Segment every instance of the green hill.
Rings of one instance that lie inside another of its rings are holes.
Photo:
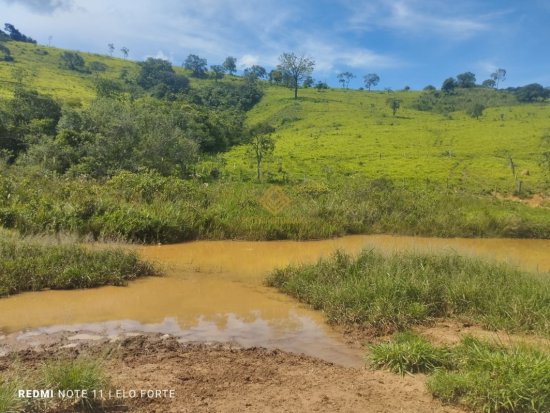
[[[457,90],[451,94],[411,91],[396,92],[300,89],[298,99],[285,87],[228,75],[221,81],[206,78],[187,80],[169,73],[154,88],[138,83],[142,69],[136,62],[78,52],[83,61],[79,71],[62,68],[62,58],[68,51],[23,43],[5,42],[14,61],[0,61],[0,144],[0,187],[0,225],[27,233],[71,232],[84,236],[145,242],[173,242],[198,238],[281,239],[313,239],[353,233],[393,233],[442,236],[550,237],[550,216],[546,197],[550,191],[550,106],[541,99],[538,103],[519,103],[514,92],[478,88]],[[246,128],[266,122],[274,126],[275,152],[264,159],[262,179],[258,182]],[[542,196],[542,206],[535,208],[499,198],[514,194],[521,197]],[[117,93],[96,98],[98,78],[122,87]],[[394,115],[388,100],[400,101]],[[191,76],[189,72],[174,67],[175,74]]]
[[[61,56],[66,50],[45,46],[12,41],[4,43],[9,49],[14,60],[13,62],[0,62],[0,97],[11,98],[13,88],[20,80],[26,88],[38,90],[41,94],[50,96],[62,102],[77,106],[88,102],[95,97],[94,81],[98,76],[111,79],[118,79],[123,69],[128,70],[130,78],[135,76],[139,68],[135,62],[110,57],[102,55],[77,52],[84,60],[87,68],[93,62],[98,62],[106,66],[104,71],[98,71],[90,70],[88,74],[72,70],[68,70],[60,68]]]
[[[405,185],[423,185],[428,182],[476,193],[499,192],[511,193],[518,189],[510,166],[510,157],[515,165],[516,173],[523,183],[523,192],[544,192],[549,190],[547,171],[540,163],[541,138],[550,127],[550,104],[514,104],[487,108],[479,119],[472,118],[462,110],[443,114],[413,109],[414,103],[424,92],[374,92],[343,90],[318,91],[310,89],[300,91],[300,97],[296,102],[286,88],[268,87],[263,99],[249,114],[248,120],[251,124],[266,121],[277,126],[277,140],[274,155],[266,164],[267,174],[274,180],[281,181],[320,180],[324,181],[339,180],[349,177],[362,177],[368,179],[387,178]],[[237,147],[222,156],[225,171],[229,174],[248,177],[254,176],[246,159],[244,147]],[[401,100],[401,106],[394,117],[387,103],[388,97]]]

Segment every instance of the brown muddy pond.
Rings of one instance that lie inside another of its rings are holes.
[[[285,295],[263,285],[264,276],[272,269],[292,263],[308,263],[329,255],[338,248],[355,254],[364,248],[375,248],[389,252],[397,250],[442,251],[455,251],[461,254],[476,255],[510,263],[534,272],[550,272],[550,240],[486,239],[444,239],[377,235],[373,236],[351,236],[330,240],[302,242],[288,241],[252,242],[230,241],[202,241],[172,245],[137,247],[142,256],[158,263],[165,269],[166,276],[140,279],[125,287],[105,287],[87,290],[47,291],[20,294],[12,297],[0,299],[0,333],[25,339],[41,333],[76,332],[111,337],[121,337],[138,332],[167,333],[177,336],[183,341],[230,341],[246,346],[259,346],[303,353],[345,365],[360,365],[362,361],[360,353],[346,345],[337,333],[326,324],[321,313],[312,310]]]

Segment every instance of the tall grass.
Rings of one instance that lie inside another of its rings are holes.
[[[103,402],[99,398],[93,398],[93,391],[105,390],[109,387],[110,381],[100,360],[89,358],[78,358],[74,360],[51,360],[45,363],[42,368],[40,382],[43,387],[49,389],[53,389],[56,394],[60,391],[85,390],[88,396],[77,399],[60,400],[61,404],[75,404],[75,402],[86,408],[91,408]]]
[[[140,260],[135,252],[128,251],[118,248],[89,249],[79,245],[65,244],[57,245],[10,236],[0,232],[0,275],[0,297],[25,291],[35,291],[48,288],[57,289],[89,288],[108,284],[113,285],[123,285],[129,280],[142,276],[155,274],[155,268],[149,263]]]
[[[329,259],[324,259],[313,265],[293,266],[273,271],[267,279],[267,283],[325,312],[330,322],[346,325],[357,325],[376,334],[402,330],[416,324],[422,324],[434,317],[457,317],[481,324],[487,328],[534,332],[546,335],[550,333],[550,278],[522,272],[505,264],[490,263],[476,258],[468,258],[453,254],[399,253],[389,256],[370,250],[366,250],[354,258],[339,251]]]
[[[290,203],[277,214],[272,214],[262,206],[262,197],[272,185],[247,182],[216,182],[204,183],[164,177],[147,172],[137,174],[123,173],[105,182],[89,180],[66,179],[30,174],[16,168],[0,177],[0,224],[26,234],[67,232],[98,239],[109,238],[140,242],[175,242],[196,239],[315,239],[361,233],[386,233],[435,236],[550,238],[550,216],[545,209],[534,209],[517,203],[451,192],[439,187],[419,188],[404,188],[389,180],[383,179],[368,181],[357,179],[331,183],[313,182],[283,185],[282,190]]]
[[[541,413],[550,411],[550,356],[546,353],[528,346],[505,347],[470,337],[464,337],[459,345],[451,348],[433,346],[424,339],[411,333],[397,335],[392,341],[371,346],[369,357],[372,366],[379,368],[386,368],[399,373],[414,373],[419,372],[432,373],[427,382],[427,387],[432,394],[446,403],[460,404],[484,413]]]

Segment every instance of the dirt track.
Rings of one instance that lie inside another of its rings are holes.
[[[225,344],[183,344],[170,337],[148,336],[139,336],[112,343],[103,342],[83,343],[80,347],[60,349],[57,345],[50,345],[42,351],[26,350],[19,351],[16,356],[26,369],[33,369],[47,358],[83,354],[101,355],[104,359],[115,390],[128,391],[134,389],[175,390],[175,398],[152,399],[148,398],[121,399],[114,396],[107,411],[127,411],[139,413],[230,412],[438,412],[462,412],[458,409],[443,406],[426,392],[422,376],[404,377],[385,372],[341,367],[313,358],[278,351],[258,348],[244,349]],[[14,359],[13,354],[0,358],[0,370]]]

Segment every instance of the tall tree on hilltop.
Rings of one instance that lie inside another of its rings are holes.
[[[305,55],[297,56],[293,53],[283,53],[279,58],[279,62],[278,68],[284,75],[289,82],[288,86],[294,89],[294,98],[297,99],[298,95],[298,88],[301,82],[306,78],[311,75],[315,66],[315,61]]]
[[[490,75],[492,80],[494,80],[496,85],[496,89],[498,89],[500,82],[506,80],[507,71],[505,69],[499,68],[496,71]]]
[[[342,88],[347,89],[348,89],[350,81],[356,77],[355,75],[350,72],[346,71],[337,75],[338,81],[342,84]]]
[[[205,77],[207,65],[207,61],[205,58],[201,58],[197,55],[193,54],[189,54],[185,61],[183,65],[186,69],[191,71],[193,77],[201,78]]]
[[[476,81],[476,77],[474,73],[470,72],[460,73],[456,78],[457,80],[457,87],[462,88],[471,88],[475,87]]]
[[[236,73],[236,65],[237,61],[236,57],[228,56],[222,65],[228,74],[233,75]]]
[[[366,88],[370,91],[372,87],[376,86],[379,82],[380,78],[377,74],[371,73],[364,76],[364,83]]]

